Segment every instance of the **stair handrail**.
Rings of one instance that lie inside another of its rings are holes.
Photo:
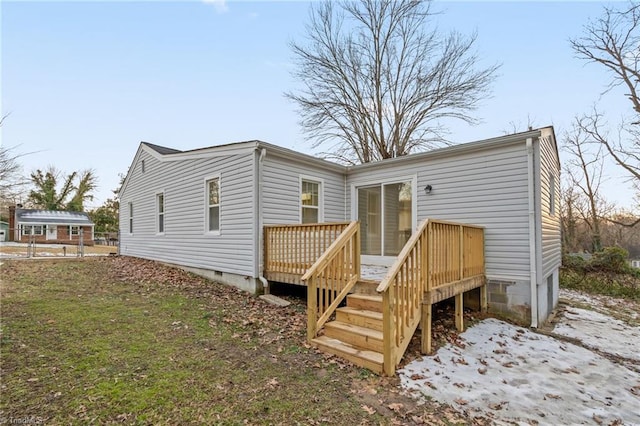
[[[301,280],[307,284],[307,312],[308,316],[307,333],[307,339],[310,341],[316,337],[318,331],[330,317],[360,278],[360,226],[359,221],[352,221],[303,275]],[[321,306],[319,306],[317,292],[320,287]]]
[[[409,239],[384,278],[375,290],[383,296],[383,343],[384,373],[390,376],[394,374],[397,365],[420,321],[421,315],[421,305],[429,275],[428,258],[429,219],[425,219]]]

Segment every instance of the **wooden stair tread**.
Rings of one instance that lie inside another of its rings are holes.
[[[349,298],[353,298],[366,300],[376,302],[381,302],[382,300],[382,296],[380,295],[374,295],[358,293],[353,293],[348,295]]]
[[[348,360],[359,366],[367,368],[378,373],[382,373],[384,362],[383,354],[378,352],[359,348],[336,339],[325,336],[320,336],[311,340],[311,343],[326,352],[339,356]]]
[[[325,324],[325,329],[331,328],[335,329],[339,329],[355,335],[366,336],[366,337],[382,341],[383,339],[383,332],[369,328],[360,326],[338,321],[333,321]]]
[[[369,318],[378,320],[382,320],[383,316],[382,312],[362,309],[345,306],[346,307],[341,307],[336,310],[345,313],[357,315]]]

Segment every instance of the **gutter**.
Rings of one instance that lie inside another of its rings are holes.
[[[537,279],[536,232],[535,225],[535,208],[534,173],[534,161],[533,138],[526,138],[527,162],[528,202],[529,246],[530,270],[531,311],[531,328],[538,328],[538,318]]]

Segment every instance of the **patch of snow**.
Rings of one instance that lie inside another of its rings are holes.
[[[605,353],[614,355],[640,362],[640,327],[629,326],[624,322],[598,312],[568,306],[562,314],[566,320],[559,323],[554,327],[553,332],[557,334],[577,339],[586,345],[597,349]]]
[[[632,319],[640,319],[640,306],[636,303],[627,299],[615,298],[609,296],[603,295],[590,294],[578,291],[566,289],[560,289],[559,295],[560,299],[570,302],[571,304],[580,303],[588,306],[592,309],[605,314],[610,314],[614,313],[625,315]]]
[[[436,354],[410,363],[398,372],[402,386],[415,395],[426,397],[451,405],[473,417],[484,416],[491,418],[496,424],[517,422],[547,424],[572,424],[621,421],[625,424],[640,424],[640,375],[584,348],[493,319],[486,319],[460,335],[460,344],[456,346],[450,344],[438,350]]]

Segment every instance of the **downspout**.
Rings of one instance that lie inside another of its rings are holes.
[[[538,328],[538,319],[537,280],[536,247],[535,210],[534,166],[534,161],[533,138],[526,138],[527,157],[528,207],[529,243],[530,265],[530,280],[531,302],[531,327]]]
[[[269,284],[267,279],[263,276],[264,266],[264,244],[263,237],[264,239],[263,220],[262,208],[263,180],[263,161],[267,151],[265,147],[260,150],[260,155],[258,161],[257,171],[258,187],[257,201],[258,231],[257,235],[258,237],[258,248],[259,264],[258,279],[263,285],[264,294],[269,294]]]

